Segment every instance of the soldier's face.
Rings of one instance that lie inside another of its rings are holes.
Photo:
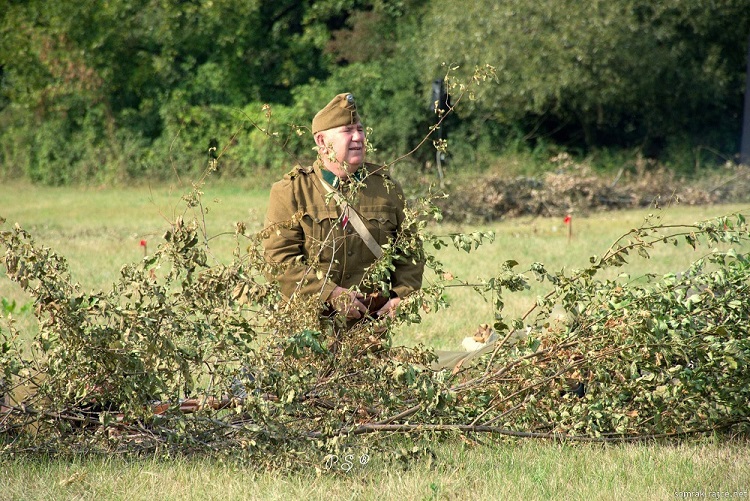
[[[365,157],[365,133],[361,122],[355,124],[343,126],[321,132],[322,143],[316,138],[320,151],[320,155],[327,169],[331,171],[339,177],[343,178],[355,172],[364,161]]]

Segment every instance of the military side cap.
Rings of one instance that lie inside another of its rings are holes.
[[[357,123],[359,119],[356,106],[353,95],[349,93],[343,93],[336,96],[322,109],[314,116],[312,123],[312,133],[315,134],[321,131],[345,125],[349,125]]]

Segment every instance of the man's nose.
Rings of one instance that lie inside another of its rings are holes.
[[[358,129],[356,130],[355,130],[352,136],[352,140],[355,141],[362,141],[364,138],[364,131]]]

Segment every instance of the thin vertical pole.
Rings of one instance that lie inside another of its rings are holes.
[[[443,154],[441,150],[436,148],[436,162],[439,180],[440,188],[443,189],[445,188],[444,177],[442,166],[442,156]],[[438,129],[438,140],[442,139],[442,127]]]
[[[750,166],[750,36],[748,40],[747,67],[746,71],[745,94],[742,137],[741,143],[740,160],[741,164]]]

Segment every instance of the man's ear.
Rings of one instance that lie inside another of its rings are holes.
[[[319,132],[314,135],[314,139],[317,146],[321,148],[325,148],[326,147],[325,140],[326,140],[325,135],[323,132]]]

